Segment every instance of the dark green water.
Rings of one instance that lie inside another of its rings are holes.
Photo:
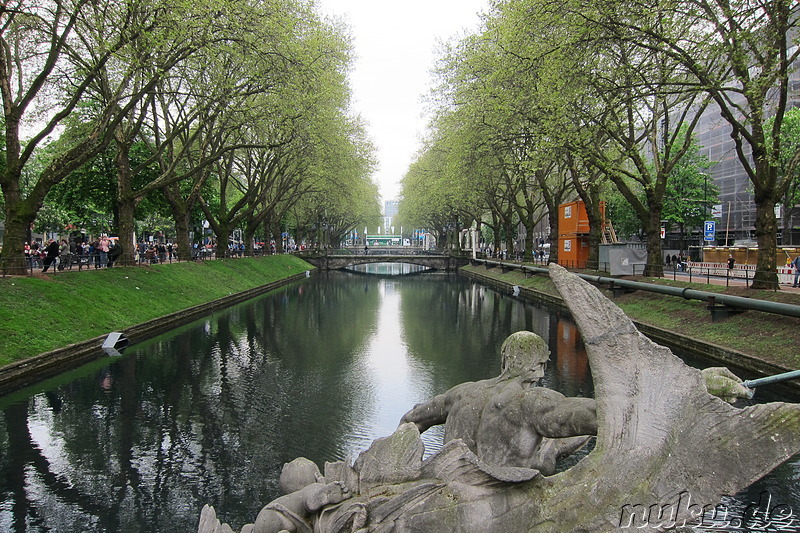
[[[127,349],[123,357],[106,359],[0,401],[0,531],[27,532],[148,532],[195,531],[201,506],[209,502],[236,530],[253,521],[261,506],[278,496],[277,479],[283,463],[302,455],[320,463],[353,457],[375,438],[391,434],[403,413],[415,404],[462,382],[496,376],[499,371],[499,346],[510,333],[526,328],[548,339],[553,353],[544,384],[570,395],[592,396],[591,375],[575,325],[546,310],[449,275],[382,276],[335,272],[298,283]],[[750,491],[757,496],[764,489],[800,511],[798,468],[788,463]],[[430,452],[441,444],[441,431],[432,430],[423,435]]]

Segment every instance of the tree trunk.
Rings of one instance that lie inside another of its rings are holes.
[[[533,254],[535,250],[534,243],[534,233],[535,223],[533,219],[534,217],[531,209],[531,214],[527,217],[524,225],[526,232],[524,244],[524,250],[522,255],[522,259],[525,260],[525,254],[527,254],[529,258],[533,259]]]
[[[2,262],[2,269],[5,274],[22,275],[26,273],[27,265],[24,252],[24,244],[28,237],[28,233],[35,220],[37,212],[40,206],[32,207],[29,201],[23,200],[19,187],[20,177],[18,172],[14,176],[4,176],[3,194],[5,203],[5,231],[0,258]],[[5,172],[11,172],[7,168]]]
[[[647,236],[647,262],[643,274],[646,276],[659,277],[663,276],[662,248],[661,237],[661,209],[650,209],[650,215],[645,225],[645,229]]]
[[[163,189],[164,195],[170,205],[174,225],[176,233],[177,251],[177,256],[179,261],[187,261],[191,260],[192,254],[191,242],[189,237],[190,221],[190,209],[189,202],[184,200],[181,195],[180,187],[178,183],[167,186]]]
[[[176,239],[178,247],[177,254],[179,261],[187,261],[191,260],[192,252],[192,248],[189,233],[190,224],[189,221],[189,215],[188,210],[180,213],[173,211],[173,217],[176,233]]]
[[[758,248],[757,265],[751,288],[756,289],[769,289],[774,290],[779,288],[776,270],[776,235],[777,227],[774,212],[775,201],[771,199],[759,199],[756,194],[756,214],[755,229]]]
[[[248,224],[245,228],[243,236],[244,242],[244,252],[245,256],[252,257],[254,254],[254,238],[256,227],[252,227]]]
[[[550,227],[550,231],[548,237],[550,244],[550,249],[548,263],[554,263],[558,264],[559,247],[558,234],[558,215],[559,213],[557,208],[555,209],[548,209],[548,219]]]
[[[506,251],[506,259],[513,259],[515,246],[514,229],[511,217],[508,217],[504,226],[505,239]]]
[[[2,269],[4,274],[11,275],[25,275],[27,271],[27,263],[24,252],[24,244],[28,232],[35,219],[35,213],[23,208],[19,210],[13,209],[7,202],[6,207],[5,231],[3,239],[2,256]]]
[[[117,191],[118,231],[119,242],[122,247],[122,254],[118,260],[119,265],[135,265],[134,253],[135,245],[134,239],[135,227],[135,210],[138,203],[132,192],[132,176],[129,155],[131,144],[122,138],[123,134],[121,132],[116,140],[117,150],[115,157],[115,163],[117,171]]]
[[[130,266],[135,264],[135,256],[134,252],[135,248],[134,236],[135,230],[135,217],[136,201],[129,199],[118,198],[118,216],[119,218],[118,231],[119,242],[122,247],[122,254],[119,258],[116,263],[120,265],[126,265]]]
[[[602,241],[603,222],[604,222],[599,200],[595,198],[592,202],[586,204],[586,208],[589,225],[589,252],[587,260],[587,268],[594,269],[599,269],[599,247]]]
[[[481,253],[482,235],[482,222],[479,217],[476,220],[476,227],[475,240],[474,245],[476,249],[476,253]]]
[[[218,259],[224,259],[228,251],[228,240],[231,233],[231,229],[229,224],[218,224],[215,230],[216,243],[215,252],[215,257]]]
[[[271,238],[274,238],[275,244],[276,254],[280,254],[284,253],[283,238],[279,218],[272,218],[268,227],[270,228],[265,237],[265,247],[269,248]]]

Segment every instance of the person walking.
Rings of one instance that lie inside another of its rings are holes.
[[[68,268],[71,270],[73,264],[76,260],[78,253],[79,245],[79,241],[76,239],[70,239],[69,242]]]
[[[794,274],[793,287],[797,288],[799,286],[798,282],[800,277],[800,255],[797,255],[792,262],[792,266],[793,266],[795,270]]]
[[[99,240],[95,240],[90,243],[89,250],[89,263],[93,265],[95,269],[99,269]]]
[[[78,271],[81,271],[87,256],[88,256],[88,244],[85,242],[76,243],[76,249],[75,256],[78,266]]]
[[[50,239],[45,251],[46,251],[46,255],[43,261],[44,266],[42,272],[45,273],[58,257],[60,250],[59,244],[53,239]]]
[[[119,242],[115,242],[111,241],[108,254],[108,268],[112,268],[114,263],[118,261],[123,252],[123,248]]]
[[[30,247],[30,251],[32,266],[33,268],[37,268],[42,265],[39,264],[40,254],[40,247],[38,241],[33,241]]]
[[[729,256],[727,262],[728,266],[728,270],[732,270],[734,268],[735,260],[731,253]]]
[[[103,235],[100,239],[99,244],[99,267],[103,268],[107,267],[108,259],[108,254],[110,243],[107,235]]]
[[[63,271],[65,267],[69,264],[70,258],[69,245],[66,240],[67,239],[62,239],[59,248],[59,258],[57,261],[57,268],[59,271]]]

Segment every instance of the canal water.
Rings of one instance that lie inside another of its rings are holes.
[[[0,400],[0,532],[188,532],[196,530],[200,508],[206,503],[214,505],[220,517],[236,529],[253,520],[262,506],[279,495],[277,481],[282,464],[302,455],[318,463],[352,459],[375,438],[390,435],[407,409],[461,382],[493,377],[499,373],[499,346],[509,334],[525,328],[548,340],[553,354],[543,384],[575,397],[593,395],[590,371],[578,331],[569,318],[449,274],[418,272],[408,265],[378,265],[355,272],[330,272],[296,283],[129,348],[122,357],[107,358]],[[800,511],[800,467],[794,459],[725,504],[736,509],[770,494],[772,501]],[[423,435],[428,454],[441,446],[442,428],[433,428]]]

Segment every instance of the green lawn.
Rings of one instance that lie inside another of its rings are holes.
[[[0,366],[66,345],[99,336],[226,296],[270,283],[313,268],[305,262],[291,255],[278,255],[261,258],[244,258],[135,267],[117,267],[99,270],[60,272],[54,275],[0,278]]]

